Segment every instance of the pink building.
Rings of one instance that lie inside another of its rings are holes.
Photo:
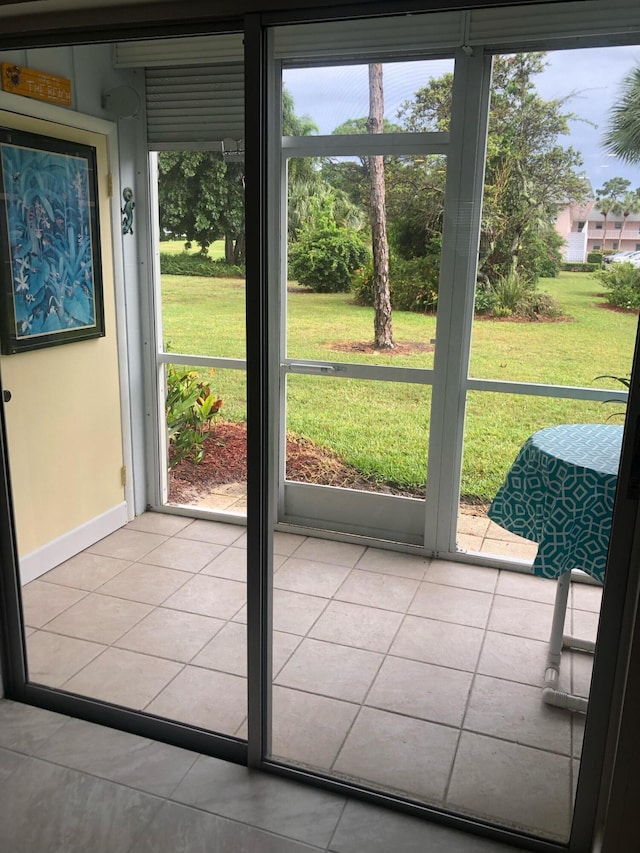
[[[595,206],[595,199],[581,204],[572,204],[561,210],[556,219],[556,229],[565,241],[563,257],[566,262],[585,262],[589,251],[640,251],[640,213],[633,213],[625,217],[621,214],[608,213],[605,226],[605,217]]]

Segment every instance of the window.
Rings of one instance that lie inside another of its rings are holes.
[[[614,228],[617,230],[621,230],[622,228],[623,223],[621,222],[614,222]]]
[[[577,224],[577,228],[578,232],[581,232],[584,228],[586,223],[584,222],[586,221],[578,221]]]
[[[595,228],[598,230],[602,230],[603,228],[603,223],[601,222],[596,222],[595,224]]]
[[[612,247],[615,251],[616,250],[619,248],[619,244],[618,241],[614,241],[612,245]]]
[[[640,251],[640,243],[636,243],[635,246],[635,251]]]
[[[597,251],[601,250],[601,245],[598,243],[597,243],[593,245],[592,250],[593,251]]]

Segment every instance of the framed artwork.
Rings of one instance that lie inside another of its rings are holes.
[[[0,340],[2,353],[8,354],[104,336],[103,296],[97,201],[96,154],[93,147],[0,127]]]

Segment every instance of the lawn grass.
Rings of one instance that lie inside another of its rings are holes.
[[[540,287],[556,296],[569,321],[524,323],[500,320],[477,320],[474,326],[470,373],[473,377],[622,389],[618,383],[595,379],[600,374],[629,375],[638,317],[606,309],[596,279],[585,273],[562,273],[558,279],[542,279]],[[418,488],[425,480],[431,387],[427,386],[298,375],[288,376],[287,428],[335,451],[364,474],[397,486]],[[487,501],[494,495],[518,449],[531,433],[545,426],[569,422],[602,422],[622,406],[597,403],[479,392],[468,393],[462,490],[466,500]],[[172,351],[243,358],[244,354],[244,286],[238,280],[162,276],[164,336]],[[315,294],[296,290],[288,294],[289,357],[432,368],[433,352],[370,354],[358,350],[342,351],[341,346],[372,341],[373,310],[352,305],[348,294]],[[216,372],[211,388],[225,400],[221,415],[229,419],[243,419],[247,408],[244,372],[227,370]],[[393,312],[395,342],[427,345],[435,336],[435,317],[405,312]]]
[[[193,242],[191,250],[185,249],[185,240],[160,241],[160,252],[170,254],[179,254],[185,251],[192,253],[198,253],[200,250],[197,244]],[[224,258],[225,254],[225,247],[224,240],[213,242],[208,248],[207,255],[213,260]]]

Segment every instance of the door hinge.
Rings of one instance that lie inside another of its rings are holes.
[[[107,190],[109,198],[113,197],[113,178],[111,173],[107,173]]]
[[[127,482],[127,467],[128,466],[124,465],[121,468],[121,482],[122,486],[126,486]]]

